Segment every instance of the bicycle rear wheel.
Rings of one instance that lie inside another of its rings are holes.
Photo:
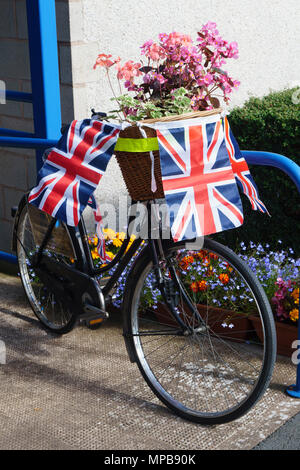
[[[53,218],[31,205],[25,204],[21,211],[16,230],[17,240],[17,255],[20,275],[26,296],[33,311],[44,327],[51,331],[59,334],[63,334],[69,332],[74,327],[77,317],[70,307],[57,298],[49,286],[41,280],[32,265],[32,261],[37,252],[49,225]],[[65,225],[57,223],[47,244],[44,249],[44,253],[62,263],[73,264],[76,258],[74,248],[68,232]]]
[[[125,321],[124,329],[128,347],[145,380],[160,400],[181,417],[201,424],[219,424],[239,418],[255,404],[269,385],[276,355],[276,339],[274,321],[266,295],[254,275],[235,253],[216,242],[206,239],[202,250],[187,250],[184,244],[174,244],[167,253],[168,262],[163,271],[164,277],[169,283],[169,298],[181,321],[181,326],[176,320],[157,287],[152,262],[146,250],[136,263],[129,277],[124,303]],[[261,324],[263,341],[259,341],[251,320],[254,316]]]

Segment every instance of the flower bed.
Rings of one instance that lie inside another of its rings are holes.
[[[230,329],[238,336],[238,331],[249,330],[249,321],[251,320],[258,336],[261,337],[261,332],[257,323],[252,315],[256,310],[256,306],[246,286],[239,277],[239,283],[231,267],[212,252],[202,251],[178,258],[184,283],[193,300],[198,306],[199,311],[203,310],[202,305],[209,305],[209,313],[219,333],[225,328]],[[251,244],[248,248],[241,242],[239,255],[248,265],[258,278],[264,289],[270,302],[276,323],[278,335],[278,353],[288,355],[292,354],[291,344],[297,337],[299,312],[300,260],[293,257],[293,253],[291,249],[278,252],[268,251],[268,246]],[[162,319],[165,314],[161,309],[162,298],[159,290],[155,286],[154,274],[150,273],[142,294],[141,305],[144,309],[150,308],[157,312],[158,318]],[[105,229],[104,233],[109,254],[112,258],[116,255],[125,237],[125,233],[116,233],[109,229]],[[121,305],[127,274],[134,260],[133,258],[126,270],[122,275],[115,292],[113,299],[113,305],[117,308]],[[89,237],[91,251],[96,266],[100,265],[96,249],[97,237]],[[172,318],[168,314],[164,321],[172,325]],[[247,325],[241,323],[243,315]]]
[[[292,250],[278,252],[268,251],[268,246],[250,244],[248,250],[242,242],[239,255],[255,274],[265,290],[273,311],[274,317],[277,322],[289,324],[297,327],[299,313],[300,258],[294,260]],[[193,299],[196,304],[207,304],[207,296],[211,295],[210,302],[213,307],[239,312],[243,312],[247,315],[251,314],[252,299],[247,292],[246,284],[241,280],[237,284],[232,268],[215,254],[201,250],[196,254],[182,257],[179,261],[184,283],[188,291],[193,295]],[[126,235],[122,232],[117,233],[110,229],[103,229],[107,254],[113,259],[119,250]],[[160,299],[157,289],[149,281],[148,291],[144,293],[145,301],[155,307]],[[90,235],[89,243],[95,267],[99,267],[101,263],[96,248],[98,240],[96,235]],[[132,236],[127,250],[136,237]],[[120,289],[120,297],[123,289]]]

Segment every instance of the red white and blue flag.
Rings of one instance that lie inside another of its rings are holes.
[[[91,195],[95,190],[102,176],[113,153],[120,130],[120,126],[101,122],[96,120],[87,119],[82,121],[73,121],[58,143],[57,147],[52,149],[39,173],[39,184],[30,192],[28,201],[47,213],[65,222],[71,226],[77,226],[83,211],[86,206]]]
[[[223,127],[219,116],[211,116],[205,118],[174,122],[156,124],[156,129],[159,145],[163,186],[170,216],[171,233],[175,241],[184,240],[215,233],[240,226],[243,222],[243,210],[238,190],[226,147]]]
[[[226,145],[228,152],[234,175],[235,175],[238,184],[243,192],[248,198],[251,204],[253,210],[258,210],[264,213],[268,214],[268,210],[262,201],[260,200],[257,187],[251,175],[246,161],[242,155],[240,149],[236,140],[231,130],[227,117],[224,117],[224,128]]]

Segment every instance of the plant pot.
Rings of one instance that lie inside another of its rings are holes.
[[[298,328],[295,326],[279,322],[275,322],[277,338],[277,354],[285,356],[290,357],[294,351],[292,347],[292,343],[297,340],[298,332]],[[250,319],[256,331],[257,335],[262,342],[263,340],[263,334],[261,326],[261,323],[259,319],[251,316]]]
[[[198,304],[197,308],[201,316],[205,319],[207,318],[207,323],[210,328],[211,333],[214,333],[219,336],[223,336],[224,340],[226,337],[232,341],[238,341],[236,342],[246,341],[253,330],[252,324],[246,315],[226,309],[211,307],[206,307],[208,306]],[[155,314],[160,323],[165,325],[178,327],[178,325],[168,310],[164,305],[159,303],[157,308]],[[192,316],[188,312],[187,317],[192,321]],[[227,326],[224,326],[226,322]],[[231,327],[228,325],[234,325]]]

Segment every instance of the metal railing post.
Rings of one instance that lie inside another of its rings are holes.
[[[40,138],[58,140],[60,136],[61,122],[61,110],[59,77],[58,54],[56,21],[55,0],[26,0],[27,8],[28,35],[29,39],[30,61],[32,89],[33,107],[35,136]],[[42,152],[37,150],[37,171],[42,165]]]

